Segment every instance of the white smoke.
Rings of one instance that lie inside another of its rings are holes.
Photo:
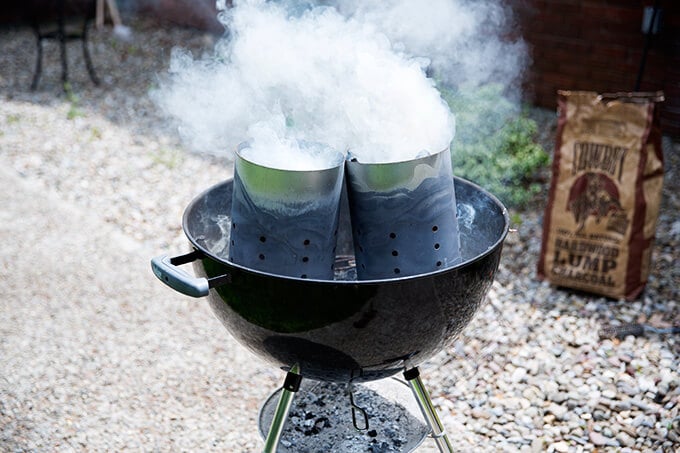
[[[218,154],[230,154],[240,142],[260,143],[265,153],[278,149],[299,140],[324,143],[341,152],[350,152],[362,162],[382,162],[408,160],[427,152],[438,152],[448,147],[454,135],[454,118],[426,71],[433,72],[441,83],[472,86],[500,77],[507,81],[517,80],[522,61],[522,45],[504,44],[498,35],[504,16],[500,7],[489,1],[483,9],[469,7],[474,3],[455,0],[431,0],[427,2],[404,0],[376,1],[342,0],[331,2],[240,0],[221,15],[230,33],[210,57],[195,59],[180,50],[174,51],[168,78],[154,95],[158,104],[178,122],[180,131],[190,146],[196,150]],[[283,160],[288,168],[296,168],[295,159],[274,158],[278,167]],[[275,166],[262,156],[257,163]],[[273,146],[273,139],[278,139],[281,146]]]
[[[441,82],[454,87],[464,86],[469,90],[491,82],[514,86],[521,81],[522,73],[528,62],[527,52],[523,41],[511,38],[518,33],[511,12],[500,0],[430,0],[423,2],[408,0],[335,0],[334,4],[344,14],[366,23],[377,24],[396,47],[402,47],[409,55],[426,58],[430,61],[429,67]]]

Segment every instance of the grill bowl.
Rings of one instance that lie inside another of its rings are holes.
[[[201,258],[193,263],[195,274],[200,277],[215,278],[226,275],[227,283],[209,290],[208,299],[213,312],[235,338],[260,357],[285,370],[298,363],[303,377],[332,382],[359,382],[385,378],[421,363],[446,347],[470,321],[482,303],[492,283],[499,264],[503,243],[509,224],[507,210],[496,198],[476,185],[459,178],[454,178],[460,236],[462,262],[446,269],[406,277],[375,280],[315,280],[276,275],[251,269],[228,261],[229,234],[227,217],[231,211],[233,181],[229,180],[212,187],[192,201],[184,212],[183,229],[192,246],[200,252]],[[352,262],[353,248],[346,194],[343,195],[338,232],[337,252],[341,261]]]

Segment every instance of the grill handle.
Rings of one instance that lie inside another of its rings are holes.
[[[203,256],[201,252],[196,250],[188,254],[175,257],[171,257],[164,255],[156,257],[151,260],[151,266],[156,277],[168,286],[185,295],[198,298],[208,296],[210,288],[222,285],[230,281],[230,277],[228,274],[209,279],[191,276],[177,266],[189,263]]]

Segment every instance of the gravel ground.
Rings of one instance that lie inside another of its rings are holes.
[[[35,92],[29,90],[35,60],[34,38],[29,29],[0,29],[0,179],[6,187],[1,191],[0,318],[0,451],[257,451],[261,448],[256,419],[259,406],[284,377],[234,342],[212,315],[206,303],[185,298],[157,283],[147,264],[152,255],[186,250],[180,223],[183,209],[198,192],[232,175],[227,161],[185,152],[173,131],[147,96],[165,70],[171,48],[179,45],[199,54],[214,44],[214,37],[191,30],[155,27],[143,22],[133,22],[134,40],[119,42],[107,30],[93,31],[91,42],[94,64],[104,83],[96,88],[88,79],[77,43],[69,45],[72,95],[62,93],[57,47],[48,44],[41,83]],[[422,367],[423,376],[455,445],[462,451],[673,451],[680,443],[680,348],[677,335],[657,334],[600,339],[599,330],[607,326],[641,321],[657,327],[680,325],[679,218],[680,144],[666,139],[667,174],[652,272],[647,290],[636,302],[614,301],[582,293],[559,290],[535,279],[543,206],[541,202],[513,216],[521,220],[507,238],[500,271],[483,310],[450,349],[443,351]],[[554,114],[536,110],[544,141],[549,144],[554,136]],[[436,451],[429,440],[418,451]]]

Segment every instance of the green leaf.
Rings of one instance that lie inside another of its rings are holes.
[[[461,87],[457,90],[441,88],[442,94],[456,117],[456,135],[452,144],[452,156],[455,174],[475,182],[493,193],[508,205],[519,208],[525,205],[540,191],[541,185],[536,179],[537,173],[549,163],[549,156],[536,141],[537,125],[504,96],[502,85],[490,84],[473,89]]]

